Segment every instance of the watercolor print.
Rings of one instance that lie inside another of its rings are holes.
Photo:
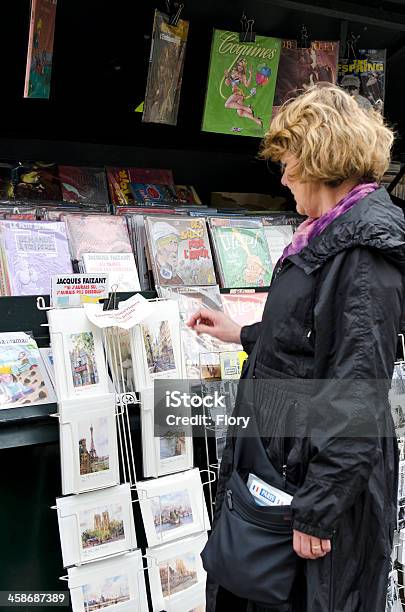
[[[142,326],[143,337],[147,361],[148,370],[150,374],[165,372],[176,368],[170,329],[169,321],[165,320],[154,323],[144,324]]]
[[[164,435],[160,437],[160,459],[161,461],[175,457],[185,455],[186,451],[185,444],[185,432],[180,432],[168,430]]]
[[[80,332],[82,333],[72,334],[69,337],[69,354],[73,384],[74,388],[78,388],[95,385],[99,383],[99,377],[96,363],[94,337],[92,332]]]
[[[183,591],[197,583],[198,579],[197,576],[196,557],[194,553],[186,553],[162,563],[159,567],[161,585],[162,589],[163,597],[167,597],[179,592]]]
[[[128,601],[130,597],[128,575],[120,575],[109,578],[103,578],[82,586],[83,606],[85,612],[91,612],[102,609]]]
[[[157,536],[165,532],[193,523],[193,515],[188,491],[186,489],[154,497],[151,500],[151,505],[155,529]]]
[[[221,380],[221,370],[220,353],[200,353],[200,358],[201,378],[204,380]]]
[[[112,504],[86,510],[79,513],[81,540],[82,547],[84,550],[93,548],[102,545],[107,545],[124,539],[125,537],[122,507],[120,504]]]
[[[109,469],[109,449],[108,426],[108,419],[104,417],[79,422],[78,431],[79,438],[78,443],[80,475],[84,475],[104,471]]]

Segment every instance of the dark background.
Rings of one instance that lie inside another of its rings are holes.
[[[389,52],[386,99],[386,116],[398,129],[397,154],[405,153],[403,100],[405,27],[405,0],[350,2],[335,2],[331,0],[250,0],[246,2],[227,0],[185,0],[184,17],[191,21],[177,127],[142,124],[141,115],[133,112],[144,96],[154,7],[164,5],[150,1],[58,0],[51,100],[23,100],[30,0],[2,2],[0,47],[1,89],[0,158],[35,159],[82,165],[112,164],[172,168],[177,182],[194,184],[205,200],[214,190],[278,193],[278,177],[270,173],[266,164],[256,159],[259,143],[257,139],[209,134],[200,132],[208,67],[212,27],[238,29],[243,8],[255,18],[257,33],[285,37],[296,37],[299,25],[306,23],[314,39],[340,39],[346,17],[347,29],[361,35],[359,47],[387,47]],[[61,492],[58,443],[36,444],[2,450],[2,431],[0,427],[0,520],[2,525],[0,590],[11,589],[59,590],[68,587],[57,579],[63,572],[56,516],[49,508]],[[3,329],[30,328],[29,318],[16,324],[11,303],[1,301],[0,314]]]
[[[141,123],[142,115],[133,111],[144,99],[154,7],[164,8],[164,2],[145,1],[58,0],[51,96],[50,100],[23,100],[30,6],[30,0],[13,0],[2,5],[2,35],[0,39],[0,52],[3,89],[1,94],[2,120],[0,127],[0,157],[36,159],[83,165],[115,164],[172,168],[177,183],[194,184],[206,203],[212,190],[278,193],[278,178],[271,175],[266,164],[256,159],[259,143],[255,138],[204,133],[200,130],[202,118],[213,27],[239,30],[243,8],[256,19],[255,29],[261,34],[296,38],[300,23],[305,23],[314,39],[340,39],[344,17],[350,18],[346,29],[360,35],[359,47],[387,48],[391,59],[388,69],[386,100],[386,114],[401,135],[405,130],[402,90],[405,54],[398,50],[405,42],[405,2],[401,0],[386,2],[375,0],[353,3],[318,0],[298,1],[278,0],[185,0],[184,17],[190,21],[190,27],[177,127]],[[405,147],[401,138],[397,145],[397,156]],[[284,6],[300,6],[300,11],[289,9]]]

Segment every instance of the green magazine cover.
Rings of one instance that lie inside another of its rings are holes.
[[[204,114],[202,131],[258,137],[263,138],[270,124],[282,40],[258,35],[254,43],[239,43],[239,33],[214,29]]]

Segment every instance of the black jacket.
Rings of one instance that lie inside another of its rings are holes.
[[[259,341],[254,383],[260,430],[270,461],[280,469],[287,465],[287,478],[300,487],[293,500],[294,528],[314,536],[332,539],[332,553],[319,560],[305,562],[304,578],[292,606],[293,612],[384,612],[392,539],[396,516],[398,449],[387,396],[394,365],[398,334],[404,312],[405,224],[401,210],[393,205],[385,189],[381,187],[333,222],[301,252],[288,258],[276,268],[261,323],[242,328],[241,340],[247,353]],[[228,443],[223,457],[217,491],[216,516],[220,513],[225,484],[231,469],[231,451]],[[207,612],[215,610],[215,577],[208,577]],[[296,382],[301,379],[306,383],[301,394]]]

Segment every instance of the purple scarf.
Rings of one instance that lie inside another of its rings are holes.
[[[281,259],[281,263],[287,257],[299,253],[313,239],[317,236],[334,220],[352,208],[357,203],[369,194],[379,188],[378,183],[361,183],[353,188],[343,199],[339,201],[335,207],[318,218],[309,218],[300,224],[293,236],[292,242],[284,249]]]

